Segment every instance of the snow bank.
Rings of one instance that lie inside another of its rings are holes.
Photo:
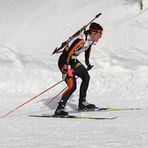
[[[105,107],[136,107],[147,108],[148,84],[148,45],[147,41],[148,35],[148,0],[143,0],[144,8],[141,12],[139,8],[138,0],[59,0],[0,0],[0,112],[1,116],[53,84],[61,80],[61,75],[57,66],[58,55],[50,56],[55,47],[84,25],[98,13],[102,12],[102,16],[95,21],[101,23],[104,28],[104,33],[103,37],[97,45],[93,47],[90,61],[95,67],[90,71],[91,81],[87,97],[88,101],[94,103],[98,106]],[[52,114],[56,106],[60,96],[49,105],[50,109],[39,109],[61,90],[66,86],[63,82],[55,88],[13,113],[10,118],[0,118],[0,147],[5,148],[16,148],[20,147],[27,148],[41,148],[50,147],[55,148],[59,147],[82,148],[124,148],[122,147],[131,148],[147,148],[148,142],[148,125],[147,110],[140,111],[104,112],[77,113],[76,115],[98,117],[107,117],[118,116],[118,119],[109,121],[102,120],[94,121],[90,120],[46,119],[28,117],[29,114]],[[77,108],[79,89],[77,90],[67,103],[67,110]],[[84,55],[80,55],[79,59],[84,62]],[[80,84],[80,79],[77,84]]]
[[[102,12],[102,16],[95,21],[102,24],[104,28],[104,33],[103,37],[97,45],[93,47],[90,62],[95,65],[94,69],[90,71],[91,79],[90,89],[88,96],[91,98],[95,98],[92,92],[99,92],[97,97],[108,98],[116,98],[120,99],[141,98],[147,95],[148,54],[147,49],[148,45],[147,41],[148,35],[148,3],[144,1],[144,10],[140,12],[138,3],[134,1],[122,0],[99,1],[95,0],[94,1],[88,0],[79,2],[77,6],[78,1],[67,0],[54,2],[54,0],[49,1],[43,0],[42,2],[38,0],[24,1],[15,0],[15,2],[9,1],[0,1],[0,18],[1,22],[0,29],[1,34],[0,39],[0,74],[1,76],[0,91],[8,93],[32,93],[34,94],[43,89],[61,80],[61,76],[57,66],[58,55],[50,56],[55,47],[59,45],[62,41],[66,39],[96,15],[97,13]],[[83,54],[79,59],[84,62]],[[60,88],[65,86],[65,84],[61,84]]]

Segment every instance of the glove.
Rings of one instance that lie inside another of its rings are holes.
[[[87,67],[87,71],[88,71],[95,65],[88,64]]]
[[[65,80],[67,76],[67,74],[62,74],[62,80]]]
[[[68,66],[69,65],[65,64],[62,66],[62,72],[63,74],[67,74]]]

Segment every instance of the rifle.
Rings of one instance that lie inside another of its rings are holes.
[[[102,13],[100,13],[96,15],[89,23],[85,25],[79,30],[70,37],[69,38],[69,39],[63,42],[62,43],[60,47],[56,47],[52,54],[53,56],[53,54],[63,52],[61,50],[66,47],[73,38],[77,36],[83,31],[87,28],[87,26],[91,24],[95,19],[99,17]]]

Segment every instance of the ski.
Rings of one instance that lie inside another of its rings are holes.
[[[81,110],[77,109],[76,112],[88,112],[101,111],[130,111],[143,110],[148,110],[148,108],[104,108],[106,107],[100,108],[101,107],[97,107],[93,109],[79,109]],[[71,111],[71,113],[74,113],[76,111]]]
[[[143,109],[145,108],[104,108],[104,110],[111,111],[132,111],[141,110],[145,110],[147,108]],[[103,108],[101,109],[98,108],[98,110],[103,110]]]
[[[36,117],[49,118],[64,118],[77,119],[87,119],[100,120],[112,120],[117,118],[117,116],[111,117],[95,117],[83,116],[69,115],[63,116],[57,115],[59,116],[53,115],[29,115],[29,117]]]

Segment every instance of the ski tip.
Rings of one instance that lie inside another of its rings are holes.
[[[100,118],[95,118],[98,120],[113,120],[118,118],[118,116],[114,116],[116,117],[108,117],[102,118],[104,117]]]
[[[111,119],[117,119],[119,117],[117,116],[116,116]]]

